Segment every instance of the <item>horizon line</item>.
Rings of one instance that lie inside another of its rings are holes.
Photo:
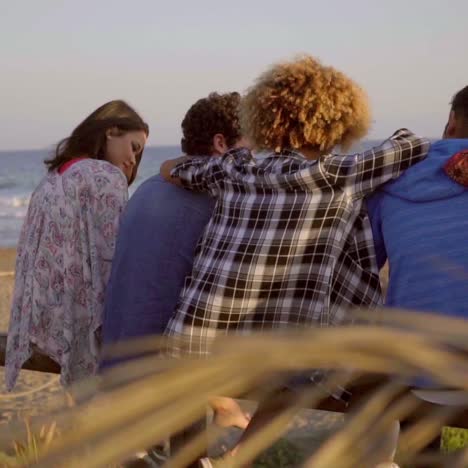
[[[57,145],[53,145],[49,150],[47,147],[39,148],[28,148],[6,149],[0,149],[0,153],[17,152],[29,152],[46,151],[50,151]],[[154,145],[146,146],[145,149],[158,148],[180,147],[180,144],[162,144],[160,145]],[[387,137],[383,137],[381,138],[377,138],[363,139],[357,142],[356,145],[363,141],[372,142],[377,142],[384,141]],[[433,141],[440,139],[440,137],[426,137]]]

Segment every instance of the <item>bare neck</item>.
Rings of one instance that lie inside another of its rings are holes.
[[[316,160],[320,158],[322,156],[328,153],[328,151],[324,151],[307,148],[304,147],[299,149],[299,152],[305,156],[307,160]]]

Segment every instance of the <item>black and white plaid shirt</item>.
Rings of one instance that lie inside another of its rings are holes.
[[[171,353],[208,354],[212,339],[228,333],[247,334],[254,330],[280,329],[298,326],[330,326],[343,322],[348,306],[372,306],[382,300],[370,224],[363,203],[363,197],[425,157],[429,148],[429,142],[404,129],[398,131],[380,146],[364,153],[348,156],[329,155],[316,160],[309,160],[297,152],[285,151],[256,161],[247,149],[233,150],[218,158],[195,158],[178,165],[172,172],[189,189],[210,192],[217,200],[214,212],[199,242],[191,275],[187,279],[175,314],[165,333],[175,339]]]

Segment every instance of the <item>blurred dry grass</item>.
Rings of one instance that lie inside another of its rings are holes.
[[[440,386],[468,390],[468,362],[456,349],[466,352],[468,325],[465,321],[404,312],[388,314],[378,313],[379,323],[342,328],[316,329],[282,335],[261,335],[244,338],[231,337],[224,339],[214,355],[204,360],[168,360],[152,355],[113,370],[99,382],[95,380],[81,384],[75,391],[82,402],[73,407],[36,422],[42,425],[52,418],[61,427],[67,428],[33,466],[102,467],[120,463],[132,454],[165,439],[205,415],[207,401],[211,395],[246,396],[259,395],[259,390],[269,391],[288,373],[314,368],[335,369],[328,377],[328,385],[349,382],[348,366],[352,366],[356,376],[372,373],[384,373],[392,378],[372,393],[358,410],[352,412],[343,426],[330,436],[304,465],[316,468],[351,468],[368,466],[373,456],[373,450],[392,421],[415,415],[415,424],[402,434],[400,458],[404,463],[416,463],[422,446],[437,433],[452,414],[447,408],[438,408],[432,414],[418,415],[418,401],[410,395],[400,393],[402,380],[419,375],[428,376]],[[315,407],[324,397],[321,387],[312,387],[299,395],[291,407],[242,448],[232,460],[236,467],[255,457],[276,440],[300,406]],[[182,466],[204,449],[205,437],[201,434],[170,461],[169,466]],[[462,451],[452,458],[440,453],[439,466],[466,467],[468,451]],[[160,342],[148,339],[129,346],[136,351],[158,349]],[[2,438],[22,437],[21,429],[10,427],[7,434],[0,432]],[[361,313],[361,318],[369,318],[369,313]]]
[[[392,315],[383,313],[378,315],[378,324],[345,329],[313,330],[298,334],[282,336],[258,336],[240,340],[236,338],[224,340],[216,355],[201,361],[166,361],[153,355],[114,370],[101,381],[91,380],[74,389],[80,401],[75,407],[66,409],[62,406],[48,416],[34,420],[30,429],[40,435],[42,428],[56,424],[65,429],[57,439],[48,438],[45,450],[21,451],[24,466],[102,467],[120,463],[130,455],[167,437],[205,414],[208,396],[218,394],[255,398],[281,380],[282,373],[316,367],[331,368],[337,370],[330,377],[336,381],[349,380],[349,375],[339,373],[351,363],[357,375],[383,371],[392,377],[392,381],[372,394],[361,410],[350,415],[346,423],[330,436],[307,462],[306,466],[321,467],[365,467],[373,455],[369,451],[390,422],[416,411],[417,402],[407,396],[398,396],[400,379],[418,374],[428,374],[441,385],[468,390],[468,364],[456,353],[448,349],[447,344],[466,351],[467,324],[461,321],[391,311]],[[323,396],[319,388],[314,388],[298,397],[295,405],[282,415],[249,445],[245,445],[234,462],[238,467],[245,460],[253,458],[274,442],[300,406],[313,407]],[[416,463],[422,444],[435,433],[449,415],[445,410],[428,416],[402,435],[400,459],[403,463]],[[0,277],[0,327],[6,329],[13,282],[12,274]],[[31,441],[31,435],[20,421],[4,427],[0,432],[0,443],[11,452],[11,440]],[[182,466],[204,447],[205,437],[201,434],[185,452],[180,453],[167,466]],[[150,339],[122,346],[121,351],[156,350],[160,344],[157,340]],[[439,459],[439,466],[468,466],[468,452],[464,451],[451,458]],[[14,249],[0,254],[0,271],[10,271],[14,261]],[[383,280],[386,284],[387,274],[384,270]],[[363,312],[362,317],[368,319],[369,315]]]
[[[54,375],[28,371],[22,371],[17,384],[13,392],[8,393],[4,387],[4,380],[3,371],[0,371],[0,424],[4,424],[10,421],[30,415],[46,414],[53,409],[61,407],[65,404],[64,392],[58,381],[58,376]],[[0,248],[0,331],[6,333],[8,329],[11,301],[14,283],[14,277],[13,272],[15,264],[16,248]]]

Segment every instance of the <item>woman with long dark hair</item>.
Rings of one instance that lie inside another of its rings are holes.
[[[128,198],[128,187],[135,179],[149,131],[148,126],[136,112],[125,102],[118,100],[105,103],[79,124],[69,137],[59,143],[52,158],[45,161],[48,173],[33,192],[17,249],[16,276],[6,353],[5,375],[7,388],[12,390],[22,366],[35,351],[48,356],[61,366],[61,383],[66,385],[96,372],[99,358],[99,335],[102,319],[105,290],[109,276],[120,217]]]

